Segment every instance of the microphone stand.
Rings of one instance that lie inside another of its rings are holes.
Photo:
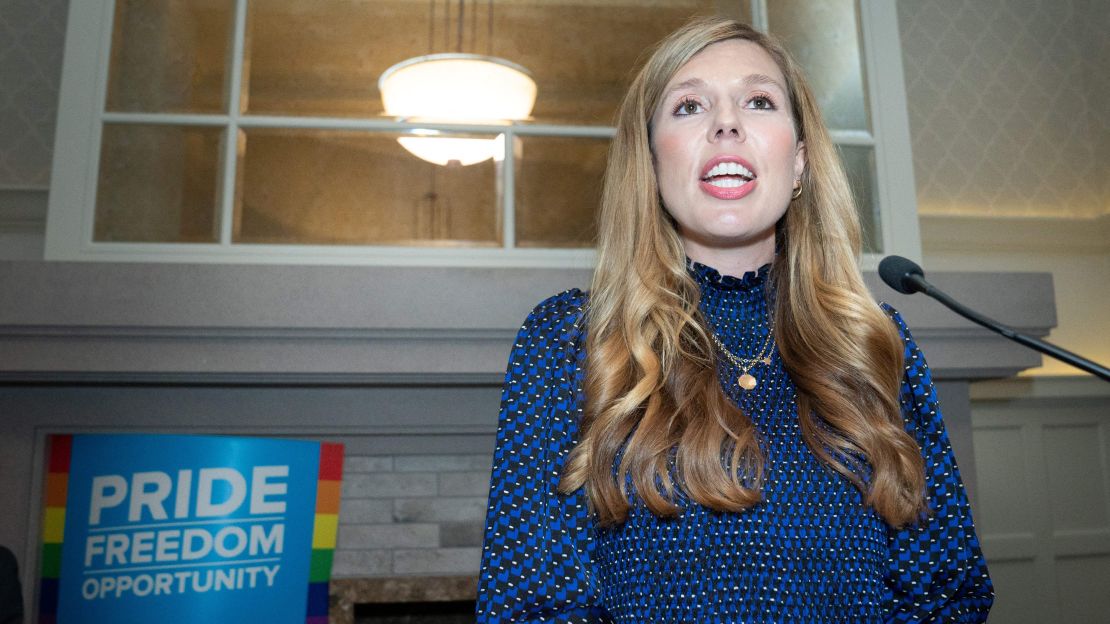
[[[1110,383],[1110,369],[1067,350],[1044,341],[1020,333],[961,304],[931,284],[921,274],[909,273],[901,276],[902,283],[907,285],[912,284],[914,291],[920,291],[933,298],[958,314],[982,326],[1030,348],[1094,375]]]

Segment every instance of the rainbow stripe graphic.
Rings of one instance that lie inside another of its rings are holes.
[[[312,542],[312,550],[309,579],[306,624],[328,624],[329,583],[337,532],[344,447],[340,444],[322,443],[321,447],[317,489],[315,521]]]
[[[45,507],[43,521],[43,543],[41,561],[41,575],[39,609],[39,624],[54,624],[56,620],[59,592],[58,594],[65,521],[66,502],[72,445],[72,435],[50,435],[48,439],[48,447]]]

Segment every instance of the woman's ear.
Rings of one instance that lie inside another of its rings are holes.
[[[803,141],[799,141],[796,148],[794,168],[794,175],[795,179],[800,179],[806,167],[807,162],[805,145]]]

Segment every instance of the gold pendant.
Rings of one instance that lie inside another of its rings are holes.
[[[738,379],[738,384],[742,389],[747,390],[751,390],[756,387],[757,381],[755,377],[750,374],[745,372]]]

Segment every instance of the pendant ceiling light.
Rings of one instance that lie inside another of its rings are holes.
[[[390,67],[380,76],[378,84],[386,114],[412,121],[497,125],[528,118],[533,108],[537,92],[536,85],[527,69],[510,61],[490,55],[462,53],[465,1],[458,2],[457,52],[432,54],[406,59]],[[466,165],[504,157],[503,136],[490,139],[477,138],[439,137],[439,131],[425,130],[397,140],[407,151],[426,161],[441,165],[453,164]],[[492,2],[489,3],[487,47],[492,47]],[[445,26],[449,26],[450,13],[446,11]],[[429,39],[434,31],[434,12]],[[434,11],[435,0],[431,4]]]

